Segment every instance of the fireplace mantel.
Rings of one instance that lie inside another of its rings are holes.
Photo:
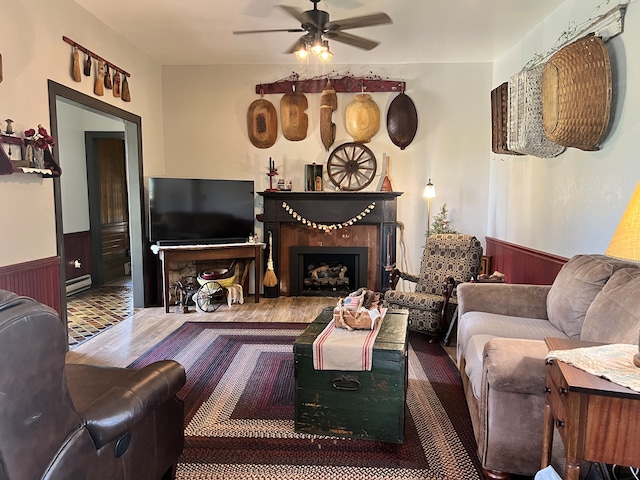
[[[273,261],[279,284],[268,296],[290,295],[289,264],[289,247],[294,246],[364,246],[369,248],[368,263],[367,288],[378,291],[387,290],[389,272],[386,268],[396,263],[396,241],[397,199],[403,192],[262,192],[258,193],[264,198],[264,229],[265,241],[268,241],[267,232],[271,231],[273,238]],[[284,202],[300,216],[317,224],[334,225],[349,221],[375,201],[375,207],[352,225],[337,229],[327,233],[320,229],[305,225],[296,219],[282,206]]]

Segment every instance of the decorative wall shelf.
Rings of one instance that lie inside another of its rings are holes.
[[[562,35],[555,46],[548,52],[534,57],[527,65],[529,67],[546,62],[551,56],[563,47],[584,36],[593,35],[600,37],[606,42],[612,38],[623,33],[624,29],[624,19],[626,12],[627,4],[620,4],[605,13],[593,19],[588,20],[582,28],[576,27],[575,31],[568,31]]]
[[[24,161],[24,142],[22,138],[2,134],[0,137],[0,175],[6,175],[16,173],[36,174],[45,177],[57,177],[61,175],[61,169],[54,160],[52,155],[48,148],[44,150],[45,165],[50,165],[50,168],[33,168],[28,166],[28,162]],[[8,155],[11,151],[11,156]]]

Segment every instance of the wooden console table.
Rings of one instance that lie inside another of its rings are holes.
[[[554,424],[560,433],[566,452],[565,480],[578,480],[580,471],[579,463],[583,460],[628,466],[640,466],[640,441],[637,433],[640,428],[640,393],[616,384],[560,361],[554,360],[548,364],[546,391],[546,404],[544,414],[542,468],[550,464]],[[598,345],[590,342],[553,338],[544,339],[551,350],[557,350]]]
[[[163,293],[165,312],[169,314],[169,262],[208,260],[239,259],[252,259],[254,262],[255,284],[255,303],[259,302],[261,264],[261,251],[267,246],[263,243],[242,243],[240,244],[197,245],[162,246],[154,245],[151,248],[154,253],[159,255],[160,260],[162,261],[163,279]],[[246,292],[248,293],[248,275],[243,275],[241,282]]]

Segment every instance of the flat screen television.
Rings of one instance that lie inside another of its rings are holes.
[[[197,244],[212,244],[246,242],[254,230],[254,182],[245,180],[188,179],[184,178],[149,178],[150,241],[162,245]]]

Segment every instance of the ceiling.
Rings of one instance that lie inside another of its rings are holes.
[[[332,21],[384,11],[392,18],[394,24],[347,30],[351,33],[381,42],[375,49],[367,51],[333,41],[329,43],[334,56],[329,63],[342,64],[372,64],[462,62],[490,62],[496,59],[520,38],[561,4],[562,0],[321,0],[317,8],[329,12]],[[283,64],[299,62],[293,55],[284,53],[302,34],[284,32],[247,35],[233,35],[233,30],[300,28],[298,22],[275,5],[283,4],[307,11],[314,5],[307,0],[74,0],[80,5],[162,65],[263,64]]]

